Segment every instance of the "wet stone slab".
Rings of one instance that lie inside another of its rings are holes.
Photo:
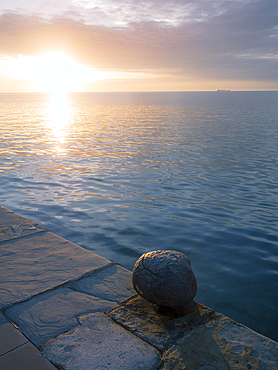
[[[117,302],[105,300],[74,291],[68,288],[59,288],[36,296],[25,302],[13,305],[5,311],[6,315],[19,327],[36,346],[38,346],[50,339],[73,328],[79,324],[77,317],[83,314],[95,312],[103,312],[115,306]]]
[[[117,369],[128,370],[134,369],[139,370],[145,370],[158,369],[160,361],[160,353],[156,350],[115,323],[104,314],[98,313],[96,314],[90,314],[79,318],[81,325],[69,332],[61,335],[43,345],[42,349],[44,354],[48,358],[57,366],[62,366],[63,369],[68,370],[109,369],[113,370]]]
[[[6,208],[1,206],[0,209],[0,242],[1,242],[25,236],[34,234],[40,232],[47,231],[47,228],[40,224],[29,220],[11,211]]]
[[[22,238],[15,239],[0,243],[0,254],[1,258],[0,273],[6,279],[1,279],[0,284],[0,307],[4,307],[31,297],[46,290],[53,288],[70,280],[78,279],[85,274],[108,265],[112,264],[110,261],[72,243],[50,232],[46,232]]]
[[[70,283],[67,286],[80,292],[81,292],[104,299],[115,301],[119,303],[133,295],[135,292],[132,285],[132,272],[116,264],[109,266],[102,270],[91,275]]]

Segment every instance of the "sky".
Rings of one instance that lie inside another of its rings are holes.
[[[50,89],[54,87],[75,91],[208,91],[217,89],[246,90],[278,90],[278,0],[272,0],[124,0],[1,0],[0,7],[0,91],[37,91]]]

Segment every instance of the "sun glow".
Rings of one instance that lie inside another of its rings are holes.
[[[85,67],[79,65],[63,54],[55,52],[56,53],[50,53],[37,57],[33,62],[33,71],[30,75],[34,88],[37,91],[59,92],[72,91],[77,91],[80,89],[85,77]]]
[[[49,92],[54,93],[61,92],[82,91],[82,86],[86,83],[106,78],[105,73],[96,69],[81,65],[77,63],[64,53],[55,51],[36,56],[26,56],[20,55],[15,58],[7,58],[5,63],[9,73],[6,73],[14,78],[30,81],[32,85],[32,90],[38,92]]]
[[[17,57],[0,57],[0,77],[21,81],[25,81],[29,82],[27,89],[28,91],[39,92],[60,93],[86,91],[94,91],[95,86],[90,86],[93,90],[88,90],[88,84],[101,80],[111,80],[107,83],[108,91],[110,90],[109,85],[114,90],[115,80],[129,80],[133,81],[138,79],[155,78],[159,76],[156,72],[150,70],[146,71],[130,70],[126,71],[122,70],[101,70],[83,65],[79,64],[67,55],[59,51],[52,51],[47,53],[35,56],[18,55]]]

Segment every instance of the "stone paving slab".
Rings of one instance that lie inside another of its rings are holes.
[[[0,314],[0,356],[1,356],[18,347],[28,342],[27,338],[23,336],[21,332],[17,329],[10,323],[5,320],[4,316]]]
[[[115,306],[118,302],[105,300],[62,287],[36,296],[27,301],[14,305],[8,308],[5,313],[28,337],[36,346],[38,346],[50,339],[73,328],[79,324],[77,317],[83,314],[98,312],[103,312]]]
[[[183,369],[202,370],[243,370],[247,369],[258,370],[271,370],[278,369],[278,343],[257,333],[227,317],[197,303],[191,313],[179,317],[169,316],[159,313],[156,306],[138,296],[134,296],[107,312],[111,318],[150,344],[164,352],[161,370]]]
[[[214,370],[274,370],[278,369],[278,350],[277,343],[261,335],[242,325],[235,323],[231,323],[231,320],[220,314],[211,324],[197,327],[194,331],[187,333],[183,340],[168,350],[164,355],[164,361],[161,370],[183,369]]]
[[[7,321],[3,314],[0,313],[0,328],[1,326],[1,325],[7,323]]]
[[[232,346],[236,353],[243,357],[248,351],[252,351],[253,358],[258,359],[263,370],[269,370],[278,369],[278,343],[266,337],[255,332],[249,328],[243,325],[236,324],[231,324],[218,331],[218,336],[219,340],[224,339],[227,346]]]
[[[109,266],[102,270],[95,273],[90,276],[71,282],[68,286],[71,288],[84,293],[104,299],[112,300],[119,303],[128,298],[135,293],[132,283],[132,272],[116,264]]]
[[[0,369],[3,370],[57,370],[57,368],[51,364],[48,359],[44,357],[38,349],[30,343],[28,343],[0,357]]]
[[[38,223],[29,220],[11,211],[4,207],[0,206],[0,242],[33,234],[44,231],[48,231],[46,227]]]
[[[133,370],[149,370],[158,368],[160,361],[160,353],[154,348],[150,346],[121,327],[117,325],[103,313],[97,313],[79,317],[81,325],[69,332],[61,335],[42,346],[43,352],[56,366],[61,365],[66,370],[80,370],[97,369],[116,370],[120,369]]]
[[[0,275],[3,277],[0,282],[0,305],[2,308],[16,302],[27,299],[46,290],[53,288],[67,281],[79,278],[90,271],[109,265],[110,261],[72,243],[50,232],[46,232],[12,240],[0,243],[0,254],[1,258]]]
[[[258,370],[262,370],[259,360],[253,357],[251,348],[247,349],[244,355],[237,354],[232,346],[227,345],[226,340],[221,340],[218,336],[218,331],[229,325],[233,325],[232,320],[222,315],[220,315],[210,323],[198,326],[193,330],[187,332],[183,339],[179,341],[176,345],[165,352],[164,357],[164,361],[161,370],[170,370],[178,368],[183,365],[187,369],[192,369],[201,370],[205,369],[214,370],[243,370],[247,369]]]
[[[110,317],[116,322],[123,326],[128,330],[160,350],[164,350],[175,344],[178,339],[183,337],[185,332],[203,323],[210,321],[212,317],[216,314],[215,311],[197,303],[193,304],[192,313],[185,316],[170,316],[159,314],[156,309],[157,309],[156,305],[143,299],[138,294],[123,302],[118,306],[108,311],[107,314]]]

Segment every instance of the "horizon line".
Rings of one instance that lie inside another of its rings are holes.
[[[123,91],[112,91],[106,90],[108,91],[69,91],[61,92],[66,94],[75,93],[157,93],[162,92],[160,93],[169,92],[218,92],[215,90],[145,90],[133,91],[135,90],[129,91],[131,90]],[[55,92],[43,91],[0,91],[0,94],[11,93],[24,93],[43,94],[55,94]],[[221,88],[219,92],[278,92],[278,89],[260,90],[233,90],[221,91]]]

